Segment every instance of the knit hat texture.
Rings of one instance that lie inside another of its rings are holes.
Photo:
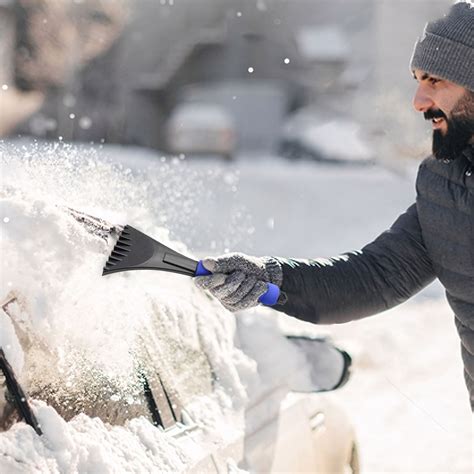
[[[453,5],[446,16],[426,24],[422,35],[416,43],[410,63],[411,70],[417,69],[450,81],[474,91],[474,4],[470,1],[462,1]]]

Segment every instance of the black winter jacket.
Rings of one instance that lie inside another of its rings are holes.
[[[282,292],[287,301],[273,308],[306,321],[323,324],[341,323],[369,316],[391,308],[405,301],[438,277],[445,288],[448,301],[455,314],[455,322],[460,336],[465,379],[470,396],[471,408],[474,412],[474,155],[473,146],[469,146],[455,161],[443,162],[431,157],[423,161],[417,174],[417,194],[416,203],[397,219],[390,229],[360,251],[345,254],[335,258],[310,260],[278,259],[282,266],[283,274]]]

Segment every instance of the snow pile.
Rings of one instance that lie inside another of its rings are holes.
[[[0,436],[0,451],[2,455],[0,466],[2,472],[14,473],[19,472],[49,472],[53,473],[66,472],[149,472],[159,467],[160,472],[180,472],[192,458],[174,440],[143,419],[136,419],[129,422],[126,427],[116,426],[111,427],[106,425],[98,418],[90,418],[81,414],[67,424],[51,407],[41,402],[35,402],[34,407],[44,433],[40,439],[33,430],[22,424],[14,425],[10,431]]]

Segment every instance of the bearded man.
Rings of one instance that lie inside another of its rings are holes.
[[[447,15],[428,24],[415,46],[410,67],[418,86],[413,102],[415,109],[433,124],[433,155],[421,162],[416,183],[417,201],[395,221],[391,228],[361,250],[329,259],[288,259],[273,257],[252,257],[241,254],[230,254],[220,257],[203,259],[204,266],[213,274],[195,278],[198,287],[211,291],[231,312],[256,306],[271,282],[280,288],[274,309],[303,320],[318,324],[336,324],[363,318],[386,310],[405,301],[438,278],[445,288],[448,301],[455,314],[456,326],[460,336],[465,379],[470,396],[471,408],[474,412],[474,121],[474,9],[471,2],[459,2],[451,7]]]

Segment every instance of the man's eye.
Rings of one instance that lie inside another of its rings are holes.
[[[441,79],[435,78],[430,78],[429,80],[430,84],[435,84],[441,81],[439,80]]]

